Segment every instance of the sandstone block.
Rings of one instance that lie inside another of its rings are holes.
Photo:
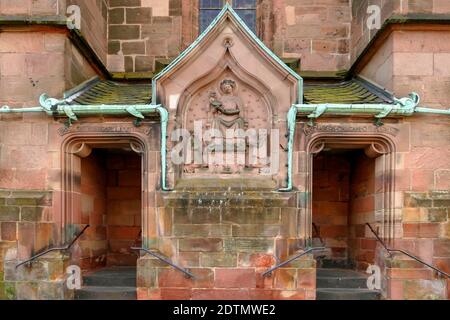
[[[237,265],[237,256],[236,254],[228,253],[201,253],[200,258],[200,265],[203,267],[236,267]]]
[[[221,251],[223,247],[223,240],[218,238],[186,238],[179,240],[179,250],[181,251],[204,252],[208,252]]]
[[[255,269],[225,269],[217,268],[215,272],[215,281],[214,283],[216,288],[256,288],[256,276]]]

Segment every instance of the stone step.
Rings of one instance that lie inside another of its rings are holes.
[[[326,256],[319,259],[318,260],[318,268],[335,269],[351,269],[352,267],[346,259],[333,259],[327,258]],[[330,250],[328,254],[332,253],[331,252]]]
[[[337,288],[360,289],[367,289],[367,281],[368,275],[358,272],[352,270],[338,269],[317,269],[317,288]]]
[[[136,300],[137,296],[136,287],[115,287],[93,286],[89,287],[85,287],[75,292],[75,299],[78,300]]]
[[[115,267],[113,268],[107,268],[87,275],[83,277],[83,284],[86,286],[92,286],[115,287],[132,287],[136,286],[136,267],[128,268],[130,267]]]
[[[379,300],[381,296],[381,292],[374,290],[369,290],[367,287],[367,283],[368,275],[364,273],[349,269],[331,268],[319,268],[317,271],[317,300]]]
[[[317,276],[320,277],[366,277],[367,279],[367,275],[365,273],[357,271],[351,269],[337,268],[318,268],[317,271]]]
[[[378,291],[366,289],[360,289],[338,288],[322,288],[318,289],[317,288],[316,297],[317,300],[380,300],[382,294]]]

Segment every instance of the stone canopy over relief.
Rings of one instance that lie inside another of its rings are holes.
[[[250,30],[230,7],[226,6],[213,23],[186,51],[154,79],[154,100],[168,109],[171,115],[168,130],[169,136],[178,129],[188,132],[189,138],[183,138],[185,149],[183,163],[175,163],[172,158],[170,171],[178,178],[188,175],[232,174],[239,175],[245,174],[256,175],[267,174],[282,181],[285,179],[285,165],[273,172],[271,163],[284,163],[285,154],[279,145],[285,145],[286,123],[287,112],[292,105],[298,102],[301,95],[301,78],[279,60]],[[169,145],[169,153],[177,148],[179,143],[172,141]]]

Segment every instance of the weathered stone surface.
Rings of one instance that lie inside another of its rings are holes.
[[[20,217],[20,209],[19,207],[11,206],[0,206],[0,221],[19,221]]]
[[[138,39],[140,35],[140,30],[139,26],[131,25],[132,26],[122,25],[113,25],[109,27],[109,31],[110,39],[113,40],[131,40]]]
[[[240,269],[236,268],[232,269],[223,269],[219,268],[214,272],[216,272],[215,283],[214,283],[216,288],[254,288],[256,285],[256,278],[255,269]]]
[[[274,272],[275,282],[275,287],[278,289],[288,290],[292,290],[296,288],[297,282],[297,270],[295,269],[287,269],[281,268],[283,269],[279,269]]]
[[[152,288],[157,286],[157,270],[155,267],[148,265],[150,264],[145,264],[141,263],[141,259],[138,265],[137,272],[137,287]]]
[[[445,281],[441,280],[409,280],[404,282],[404,299],[409,300],[439,300],[446,299],[446,286]]]
[[[38,282],[17,282],[15,286],[16,299],[21,300],[39,300],[38,288],[39,286]]]
[[[232,253],[202,253],[200,256],[200,263],[202,267],[236,267],[237,265],[237,255]]]
[[[40,300],[64,300],[68,298],[66,293],[67,289],[67,287],[65,281],[57,281],[52,282],[40,282],[38,285],[38,289],[37,293]]]
[[[17,239],[17,224],[14,222],[2,222],[0,225],[0,238],[1,240],[12,241],[16,241]]]
[[[234,225],[232,235],[235,237],[275,237],[280,234],[280,226],[276,225]]]
[[[149,56],[136,56],[135,59],[135,71],[138,72],[151,72],[154,68],[154,58]]]
[[[179,224],[174,226],[174,235],[179,237],[186,236],[200,237],[204,236],[207,237],[210,233],[210,229],[209,225],[179,225]]]
[[[267,269],[275,265],[276,261],[274,255],[262,253],[239,253],[238,260],[238,265],[241,267],[250,267],[263,268],[267,268]]]
[[[115,8],[110,10],[109,11],[109,23],[112,24],[121,24],[124,22],[125,18],[125,10],[122,8]]]
[[[127,8],[126,11],[126,23],[129,24],[142,24],[149,23],[151,22],[152,14],[152,9],[150,8]]]
[[[193,251],[208,252],[221,251],[223,244],[223,240],[218,238],[189,238],[185,239],[180,239],[179,242],[180,251]]]
[[[0,300],[16,300],[17,296],[16,297],[16,292],[15,283],[13,282],[6,282],[0,281]]]
[[[135,41],[131,42],[124,42],[122,45],[122,50],[123,54],[127,55],[130,54],[145,54],[145,42],[141,41]]]
[[[44,208],[42,207],[22,207],[21,210],[21,221],[23,221],[38,222],[42,220],[42,217]]]
[[[195,275],[195,279],[190,279],[186,278],[184,274],[176,270],[167,268],[165,269],[160,269],[158,275],[159,288],[209,288],[213,286],[214,276],[213,270],[206,268],[195,268],[190,271]]]

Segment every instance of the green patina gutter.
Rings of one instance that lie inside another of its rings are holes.
[[[167,183],[167,129],[169,117],[168,111],[160,105],[147,104],[137,105],[67,105],[65,100],[59,100],[50,98],[44,93],[40,98],[40,107],[20,108],[11,108],[7,106],[0,107],[0,114],[5,113],[32,113],[45,112],[48,116],[59,117],[68,117],[68,126],[79,119],[77,117],[100,116],[125,116],[130,115],[134,117],[139,121],[145,118],[145,115],[158,112],[160,116],[161,130],[161,189],[168,192]]]
[[[293,188],[293,149],[297,120],[297,116],[307,117],[311,120],[309,125],[314,126],[314,121],[322,116],[366,116],[375,118],[375,125],[379,126],[383,125],[382,119],[389,117],[403,117],[412,116],[420,113],[425,114],[446,115],[450,116],[450,109],[446,110],[435,109],[422,107],[418,107],[420,100],[418,93],[411,93],[408,98],[394,99],[395,104],[301,104],[293,105],[290,109],[287,116],[288,130],[288,174],[287,187],[279,191],[291,191]]]

